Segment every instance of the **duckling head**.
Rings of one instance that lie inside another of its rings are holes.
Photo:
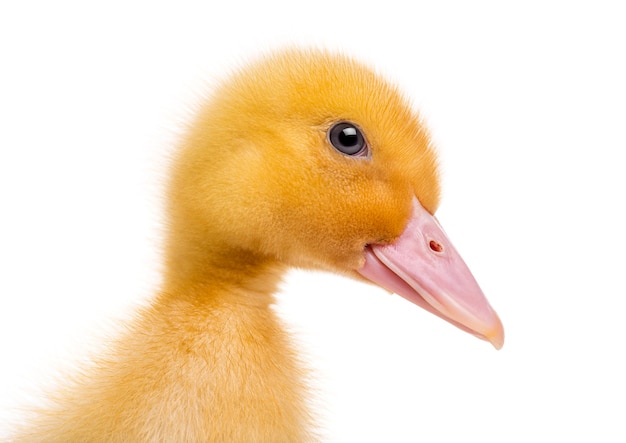
[[[174,160],[169,197],[170,234],[167,266],[171,274],[200,281],[216,269],[231,275],[267,266],[324,269],[371,281],[401,295],[455,325],[501,348],[503,341],[503,327],[466,266],[433,215],[439,205],[440,185],[436,154],[423,123],[398,90],[371,69],[345,56],[322,51],[289,50],[272,54],[236,72],[216,89],[197,115]]]

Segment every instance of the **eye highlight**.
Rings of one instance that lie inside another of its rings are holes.
[[[355,125],[349,122],[341,122],[332,126],[328,132],[328,139],[330,143],[336,150],[345,155],[359,157],[363,157],[368,155],[369,151],[365,138],[360,129]]]

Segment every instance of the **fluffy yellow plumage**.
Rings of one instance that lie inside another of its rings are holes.
[[[421,122],[398,91],[365,66],[343,56],[320,51],[289,50],[265,57],[241,70],[219,86],[193,120],[173,159],[168,197],[168,227],[163,288],[104,355],[72,384],[53,397],[55,404],[26,427],[17,441],[75,442],[80,441],[305,441],[315,439],[307,406],[306,374],[270,305],[283,272],[291,266],[330,270],[360,279],[367,245],[393,243],[401,236],[412,213],[415,198],[432,214],[440,201],[437,161]],[[343,121],[352,123],[366,136],[367,154],[356,158],[338,151],[328,140],[329,129]]]

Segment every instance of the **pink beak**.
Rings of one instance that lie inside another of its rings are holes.
[[[491,342],[496,349],[500,349],[504,342],[504,332],[502,324],[496,312],[492,309],[466,264],[451,243],[435,217],[425,210],[418,200],[414,197],[411,217],[404,231],[395,243],[386,245],[370,245],[365,249],[366,263],[358,272],[365,277],[386,289],[396,293],[456,326],[480,338]]]

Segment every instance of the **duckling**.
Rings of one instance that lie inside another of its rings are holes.
[[[17,437],[16,441],[43,442],[214,441],[218,442],[315,441],[314,422],[308,407],[307,370],[272,307],[279,282],[289,267],[324,270],[379,285],[406,298],[456,326],[500,348],[505,340],[502,324],[434,215],[440,200],[438,161],[425,126],[398,89],[366,66],[344,55],[318,50],[288,49],[267,55],[245,66],[219,85],[192,120],[172,159],[167,198],[167,226],[162,287],[147,306],[139,312],[107,352],[51,397],[51,408],[38,414]]]

